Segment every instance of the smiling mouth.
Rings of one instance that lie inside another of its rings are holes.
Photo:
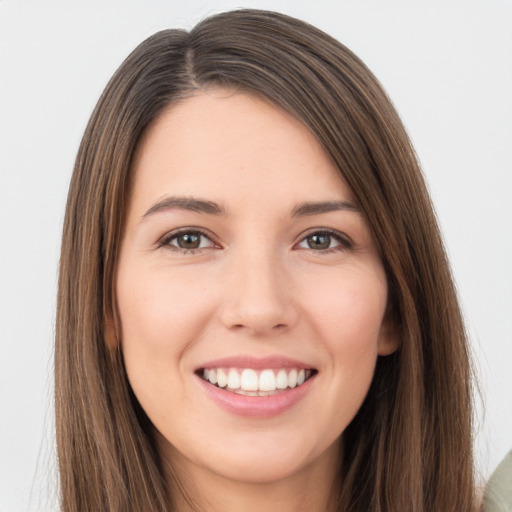
[[[202,368],[196,373],[204,380],[217,387],[232,393],[248,396],[272,396],[300,386],[318,372],[314,369],[294,368],[269,369],[257,370],[249,368],[240,369],[238,368]]]

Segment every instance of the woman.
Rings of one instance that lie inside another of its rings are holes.
[[[200,23],[190,33],[174,30],[159,32],[141,44],[126,60],[108,84],[90,120],[78,154],[67,205],[60,270],[56,347],[56,411],[63,510],[220,510],[243,509],[376,511],[471,510],[475,509],[471,436],[471,377],[465,333],[449,269],[430,201],[411,144],[387,96],[364,64],[340,43],[303,22],[276,13],[242,10],[217,15]]]

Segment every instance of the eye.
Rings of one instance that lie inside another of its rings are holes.
[[[203,249],[216,247],[214,243],[207,235],[200,231],[196,230],[181,230],[181,231],[169,233],[159,242],[159,246],[167,247],[173,250],[181,251],[185,253]]]
[[[336,250],[341,250],[350,248],[352,245],[350,241],[340,233],[329,231],[316,231],[307,235],[298,245],[299,248],[312,250],[322,252],[328,252]]]

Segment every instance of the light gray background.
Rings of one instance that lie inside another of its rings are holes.
[[[128,53],[147,36],[160,29],[170,27],[189,27],[206,15],[230,8],[249,6],[279,10],[304,19],[329,32],[355,51],[379,77],[401,114],[415,144],[436,205],[460,293],[475,353],[485,410],[478,404],[477,458],[484,479],[512,446],[512,59],[512,4],[509,0],[455,1],[253,1],[86,1],[76,2],[0,0],[0,511],[55,510],[52,496],[55,478],[52,395],[52,346],[58,253],[66,191],[78,143],[90,113],[108,78]]]

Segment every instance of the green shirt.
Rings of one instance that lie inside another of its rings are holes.
[[[484,498],[484,508],[485,512],[512,512],[512,449],[505,458],[499,465],[491,476],[486,486]]]

